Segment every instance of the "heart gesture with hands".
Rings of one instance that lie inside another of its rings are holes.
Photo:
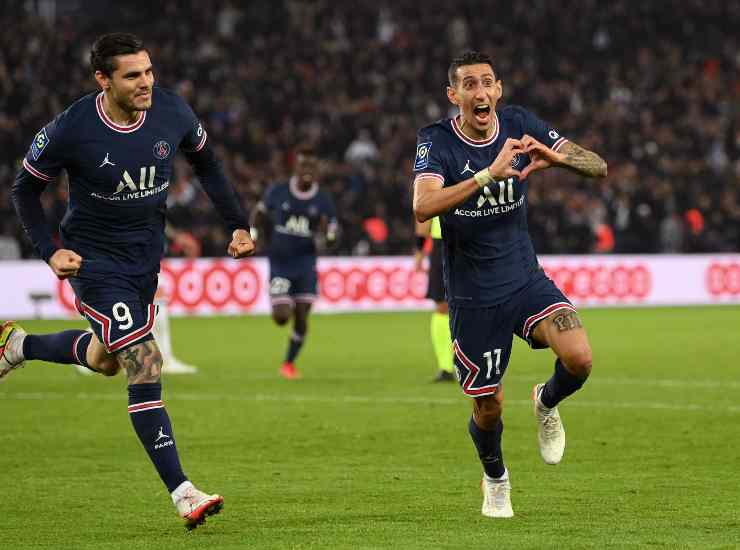
[[[534,172],[548,168],[554,165],[560,164],[564,157],[564,155],[553,150],[530,136],[525,134],[522,138],[523,150],[530,158],[531,162],[521,171],[520,180],[526,179],[528,175]]]
[[[523,180],[521,173],[512,167],[512,162],[516,155],[522,153],[526,152],[524,141],[512,138],[507,138],[502,148],[496,158],[490,166],[489,171],[492,178],[497,181],[506,179],[513,176],[517,176]]]

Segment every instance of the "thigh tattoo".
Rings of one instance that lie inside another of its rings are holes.
[[[571,330],[582,327],[581,322],[576,312],[568,310],[565,310],[555,315],[552,319],[553,324],[555,325],[560,332]]]
[[[154,341],[147,341],[125,350],[117,354],[117,358],[121,366],[125,368],[127,372],[129,383],[154,383],[159,381],[162,361],[161,355]]]

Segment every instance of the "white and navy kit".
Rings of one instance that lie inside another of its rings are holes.
[[[450,308],[450,319],[456,366],[464,392],[472,396],[494,394],[509,361],[512,344],[512,334],[516,334],[533,344],[529,336],[536,323],[558,308],[575,308],[542,270],[538,263],[527,225],[527,181],[512,177],[505,180],[493,182],[440,216],[443,241],[443,266],[446,293]],[[508,138],[521,139],[526,133],[556,151],[567,141],[556,130],[522,107],[508,106],[495,112],[494,134],[489,139],[475,140],[463,135],[456,118],[442,120],[419,130],[414,168],[415,178],[436,178],[447,188],[470,178],[478,171],[490,166]],[[511,164],[520,171],[530,163],[528,155],[518,154]]]
[[[82,97],[37,133],[14,184],[13,197],[21,220],[39,255],[47,262],[58,247],[48,232],[39,199],[45,185],[65,169],[69,177],[69,204],[59,229],[63,247],[79,254],[83,259],[79,275],[70,281],[78,299],[80,309],[109,351],[113,352],[150,338],[154,317],[153,299],[160,261],[163,254],[166,199],[176,150],[181,149],[193,165],[203,187],[225,220],[228,229],[248,228],[246,216],[233,189],[225,179],[218,163],[208,146],[207,133],[187,103],[174,93],[155,87],[152,94],[152,108],[140,113],[137,121],[127,126],[114,123],[104,111],[102,92]]]
[[[319,187],[318,183],[314,183],[308,190],[300,191],[295,175],[290,181],[273,185],[268,188],[261,202],[258,206],[267,216],[272,227],[272,232],[267,251],[270,267],[270,292],[272,303],[312,302],[317,298],[318,284],[316,267],[317,255],[315,240],[320,227],[320,218],[326,218],[330,232],[334,232],[337,224],[335,207],[330,195]]]

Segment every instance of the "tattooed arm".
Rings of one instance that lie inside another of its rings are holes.
[[[155,383],[159,382],[162,364],[162,358],[159,350],[154,340],[150,340],[136,345],[126,349],[116,354],[116,357],[120,365],[126,370],[129,384]]]
[[[591,151],[585,149],[570,141],[564,144],[560,150],[564,158],[555,164],[571,169],[582,175],[589,177],[605,177],[607,174],[607,164],[599,155]]]
[[[570,141],[566,142],[558,152],[555,151],[526,134],[521,141],[525,147],[525,152],[529,155],[531,162],[525,167],[520,176],[521,181],[531,173],[553,166],[561,166],[588,177],[605,177],[607,173],[607,164],[600,156],[593,152],[585,149]]]

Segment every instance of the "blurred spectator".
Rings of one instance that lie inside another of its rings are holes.
[[[150,47],[159,84],[182,93],[203,120],[245,205],[251,209],[270,182],[287,178],[296,144],[313,142],[326,160],[321,180],[334,194],[343,235],[337,254],[411,253],[413,238],[409,186],[417,129],[453,111],[445,98],[446,72],[450,59],[468,46],[491,53],[504,86],[504,103],[524,105],[558,127],[561,134],[599,152],[609,163],[609,178],[597,183],[558,169],[534,175],[530,188],[530,228],[539,253],[614,252],[699,252],[740,250],[740,15],[739,2],[692,0],[671,3],[582,0],[497,4],[496,12],[486,0],[417,3],[407,0],[360,2],[277,0],[270,2],[167,0],[157,3],[157,17],[151,17],[151,3],[138,0],[122,3],[99,0],[4,3],[0,11],[0,181],[0,235],[15,242],[24,258],[33,255],[9,203],[7,190],[35,132],[75,99],[95,89],[86,56],[93,38],[103,32],[131,30],[142,36]],[[205,254],[223,255],[226,235],[186,163],[178,163],[171,183],[168,218],[176,231],[187,233]],[[62,177],[43,198],[50,226],[56,228],[64,212],[66,182]],[[386,226],[387,237],[378,243],[365,228]]]

